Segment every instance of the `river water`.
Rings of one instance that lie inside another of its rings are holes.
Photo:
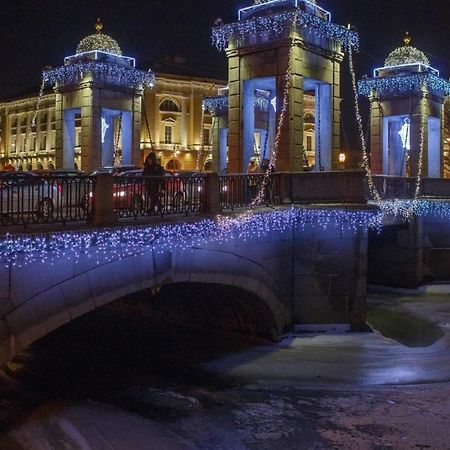
[[[172,322],[169,310],[148,309],[148,301],[141,296],[108,305],[58,330],[35,344],[5,367],[0,378],[0,450],[113,449],[117,450],[166,449],[379,449],[445,448],[450,416],[450,389],[446,379],[421,378],[419,355],[435,367],[442,364],[442,372],[435,372],[436,377],[449,372],[450,358],[444,339],[426,349],[409,349],[376,333],[350,333],[335,336],[321,335],[285,336],[279,344],[236,332],[220,331],[201,322],[193,325]],[[444,325],[450,314],[446,305],[448,296],[416,297],[404,304],[414,309],[427,303],[428,317],[435,315]],[[395,302],[404,298],[404,294],[390,294],[381,299]],[[412,385],[414,374],[418,374],[420,385]]]

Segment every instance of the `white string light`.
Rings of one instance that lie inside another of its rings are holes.
[[[370,228],[380,229],[382,222],[382,213],[374,211],[361,211],[312,207],[304,207],[266,213],[254,213],[233,217],[218,216],[216,220],[207,219],[194,222],[169,224],[141,227],[123,227],[119,228],[34,235],[6,235],[0,242],[0,261],[7,266],[23,266],[35,261],[52,262],[62,257],[77,261],[84,256],[91,258],[97,263],[114,261],[149,251],[163,252],[175,249],[189,249],[210,243],[225,244],[231,240],[238,239],[245,241],[257,237],[265,237],[271,233],[279,234],[295,229],[302,229],[308,224],[318,229],[325,229],[329,226],[339,226],[342,230],[365,231]]]

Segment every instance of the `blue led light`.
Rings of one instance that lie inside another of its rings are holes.
[[[405,75],[379,77],[360,80],[358,83],[358,94],[369,97],[373,92],[380,95],[391,94],[402,94],[414,91],[420,91],[421,88],[426,88],[433,92],[443,96],[450,96],[450,83],[449,81],[429,73],[418,73]]]
[[[128,227],[35,235],[7,236],[0,240],[0,260],[5,265],[24,265],[37,260],[44,262],[63,257],[76,260],[85,254],[99,262],[117,260],[147,251],[161,252],[177,248],[186,249],[210,243],[226,244],[231,239],[247,240],[256,237],[264,237],[272,233],[282,233],[309,225],[325,230],[328,226],[339,225],[342,229],[358,231],[373,228],[380,229],[383,215],[375,211],[363,211],[332,208],[292,208],[287,210],[264,213],[248,212],[236,217],[217,216],[216,220],[207,219],[196,222],[169,224],[143,227]]]
[[[91,74],[94,80],[103,81],[111,80],[120,85],[130,87],[136,87],[139,85],[149,88],[155,86],[155,74],[151,71],[146,72],[130,67],[97,61],[92,61],[83,63],[76,63],[69,65],[43,71],[43,80],[46,85],[54,85],[57,83],[65,85],[70,84],[76,84],[83,80],[87,74]]]
[[[273,31],[279,34],[290,28],[293,24],[299,28],[307,28],[316,35],[322,37],[339,42],[346,50],[351,45],[356,51],[359,47],[359,37],[357,33],[349,29],[325,20],[312,13],[298,8],[264,16],[258,16],[245,20],[229,24],[220,25],[212,28],[212,43],[216,46],[218,50],[222,50],[226,48],[231,38],[243,39],[247,36],[267,31]]]

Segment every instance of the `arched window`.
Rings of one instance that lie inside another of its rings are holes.
[[[170,159],[166,165],[166,169],[169,170],[173,171],[177,171],[181,169],[181,165],[179,161],[175,159]]]
[[[166,99],[160,103],[160,111],[165,112],[180,112],[180,109],[178,105],[171,99]]]
[[[47,168],[48,166],[48,170],[53,171],[55,168],[53,163],[51,162],[49,162]]]
[[[305,113],[304,116],[304,124],[315,124],[315,116],[311,113]]]
[[[211,160],[207,160],[204,164],[204,168],[203,166],[204,171],[211,171],[212,169],[212,162]]]

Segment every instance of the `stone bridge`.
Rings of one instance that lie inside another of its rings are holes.
[[[232,287],[237,292],[253,294],[259,304],[254,314],[263,314],[265,326],[259,332],[274,339],[294,326],[325,324],[361,325],[365,320],[367,257],[367,220],[374,216],[374,211],[364,206],[351,210],[337,207],[288,209],[258,213],[246,226],[239,229],[228,227],[227,232],[210,237],[182,239],[182,229],[171,230],[170,241],[159,240],[148,246],[145,233],[162,225],[123,228],[120,238],[112,238],[114,230],[97,230],[24,238],[18,248],[3,246],[3,258],[9,250],[10,258],[3,261],[0,271],[0,364],[8,361],[33,342],[76,318],[127,295],[172,283],[201,283]],[[299,221],[291,221],[288,216],[301,210],[308,211],[309,216]],[[192,218],[188,226],[202,228],[204,221]],[[96,235],[94,242],[90,232]]]

